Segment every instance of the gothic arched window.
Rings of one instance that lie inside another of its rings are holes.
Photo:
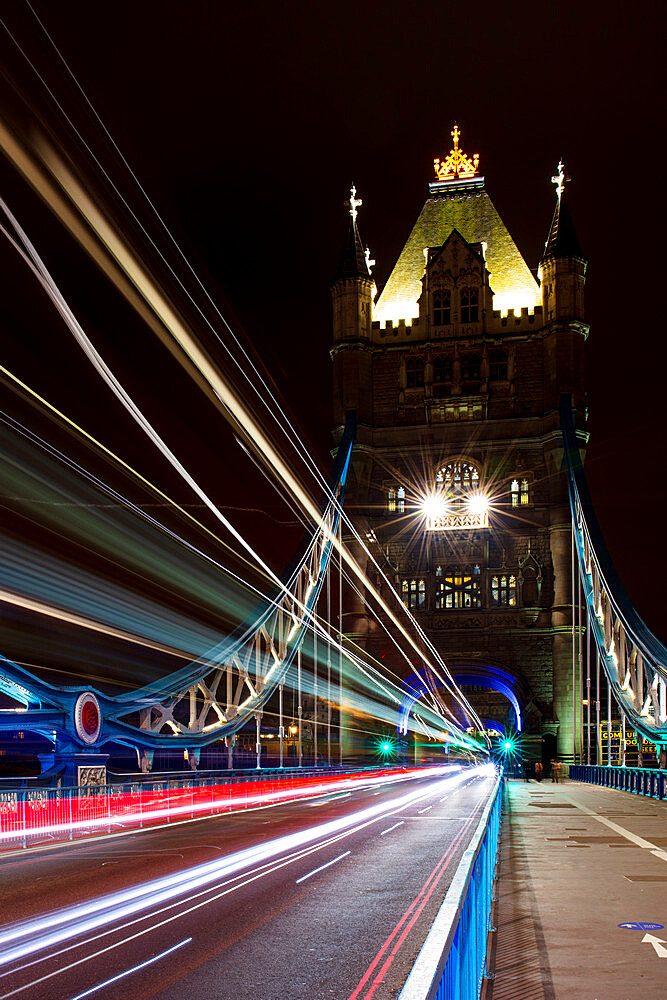
[[[443,383],[452,381],[452,360],[448,357],[435,357],[433,364],[433,378],[435,383]]]
[[[480,477],[478,469],[470,463],[465,461],[454,461],[448,463],[439,470],[436,476],[436,485],[444,487],[445,493],[450,496],[460,496],[471,493],[478,489],[480,481]]]
[[[491,591],[492,605],[501,607],[505,606],[514,607],[517,605],[517,596],[516,575],[493,575],[491,582]]]
[[[424,383],[424,361],[420,358],[409,358],[406,362],[406,388],[414,388],[423,387]]]
[[[436,568],[436,585],[435,602],[436,610],[477,608],[481,607],[480,566],[476,564],[472,566],[447,568],[440,566]]]
[[[405,489],[399,486],[396,492],[397,506],[397,510],[400,514],[405,512]]]
[[[461,292],[461,323],[470,323],[477,322],[479,318],[479,292],[477,288],[464,288]]]
[[[508,359],[507,352],[500,350],[491,352],[489,363],[489,375],[490,381],[506,381],[508,377]]]
[[[467,354],[463,356],[462,363],[462,375],[463,381],[474,381],[480,379],[480,360],[478,355],[474,354]]]
[[[433,320],[435,326],[448,325],[451,323],[451,293],[447,290],[441,290],[433,294]]]
[[[401,582],[401,595],[403,603],[412,610],[421,610],[425,609],[426,597],[425,579],[403,579]]]

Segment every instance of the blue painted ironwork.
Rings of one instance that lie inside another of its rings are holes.
[[[40,733],[58,745],[60,749],[94,751],[111,741],[149,750],[180,745],[195,749],[235,733],[263,707],[279,684],[283,682],[313,620],[315,606],[325,578],[341,516],[345,485],[355,434],[355,415],[350,411],[334,463],[320,521],[311,537],[307,539],[276,592],[209,655],[140,689],[112,697],[94,688],[77,686],[61,687],[48,683],[0,654],[0,690],[17,702],[19,708],[0,711],[0,732],[20,729]],[[78,715],[84,698],[97,704],[101,723],[88,737]]]
[[[661,800],[667,799],[667,771],[658,769],[587,765],[570,765],[569,772],[570,778],[584,782],[591,783]]]
[[[615,570],[603,538],[593,507],[585,478],[569,396],[563,396],[561,403],[561,422],[568,479],[568,488],[578,565],[592,634],[613,696],[634,729],[654,744],[667,745],[667,648],[647,627],[632,604]]]
[[[469,846],[463,855],[443,903],[398,1000],[478,1000],[486,968],[487,948],[501,817],[503,778],[500,774]]]

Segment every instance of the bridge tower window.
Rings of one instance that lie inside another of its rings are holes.
[[[440,469],[436,476],[436,484],[443,486],[447,494],[458,496],[474,491],[479,487],[480,478],[478,468],[467,462],[461,461],[459,462],[450,462]]]
[[[406,388],[418,388],[424,386],[424,361],[420,358],[409,358],[406,363]]]
[[[520,480],[514,478],[511,483],[510,490],[511,506],[518,506],[528,504],[530,500],[529,485],[528,480],[524,478]]]
[[[480,585],[481,573],[479,564],[473,566],[448,568],[436,567],[436,585],[435,602],[436,610],[481,608],[481,590]]]
[[[433,375],[435,383],[446,383],[452,381],[452,360],[448,357],[435,357],[433,365]]]
[[[387,510],[391,513],[396,511],[396,492],[394,488],[390,487],[387,493]]]
[[[446,290],[435,293],[433,299],[433,320],[435,326],[448,325],[451,323],[451,293]]]
[[[464,288],[461,292],[461,323],[471,323],[478,322],[479,316],[479,291],[475,288]]]
[[[498,607],[515,607],[517,604],[517,587],[515,575],[493,575],[491,582],[491,593],[492,605]]]
[[[508,357],[506,351],[493,351],[490,356],[489,363],[489,375],[490,381],[506,381],[508,377]]]
[[[480,377],[480,360],[478,355],[474,354],[467,354],[463,356],[462,363],[462,375],[463,381],[479,381]]]
[[[400,514],[405,512],[405,490],[402,486],[397,488],[396,494],[397,510]]]
[[[410,579],[403,579],[401,583],[401,595],[403,603],[411,610],[424,610],[426,602],[426,593],[425,580],[418,578],[412,578]]]

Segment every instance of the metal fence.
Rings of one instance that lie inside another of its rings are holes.
[[[569,769],[570,778],[580,781],[631,792],[657,799],[663,800],[667,798],[667,771],[645,768],[641,768],[587,765],[571,765]]]
[[[346,778],[364,776],[370,779],[396,773],[399,768],[365,769],[359,768],[333,772],[329,769],[256,772],[251,776],[149,782],[83,787],[0,790],[0,850],[48,842],[77,839],[86,836],[141,828],[148,825],[187,821],[195,818],[269,805],[339,789]]]
[[[399,996],[399,1000],[478,1000],[486,967],[487,945],[501,816],[503,777],[499,775],[471,842],[462,857],[442,905],[412,970]]]

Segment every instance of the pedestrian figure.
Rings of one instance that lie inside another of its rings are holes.
[[[559,783],[560,766],[560,760],[554,759],[551,763],[551,767],[552,783]]]
[[[543,766],[541,762],[538,760],[535,764],[535,772],[536,779],[539,783],[542,778]]]

